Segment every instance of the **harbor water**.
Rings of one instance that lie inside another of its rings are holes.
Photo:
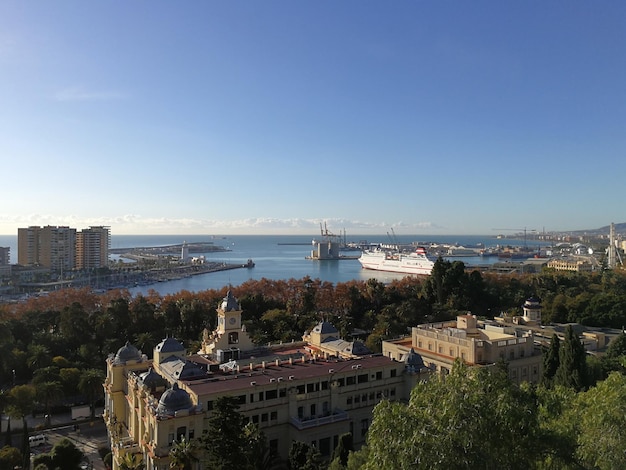
[[[154,247],[196,242],[211,243],[228,251],[193,253],[193,256],[204,256],[209,261],[216,261],[231,264],[244,264],[251,258],[256,265],[252,268],[240,268],[203,274],[147,285],[133,287],[129,289],[132,294],[146,293],[152,289],[163,295],[171,294],[184,290],[195,292],[210,289],[219,289],[228,285],[237,286],[249,280],[259,280],[263,278],[275,280],[301,279],[307,276],[334,284],[354,280],[367,280],[373,278],[385,283],[402,278],[403,274],[381,272],[362,269],[357,259],[324,260],[307,259],[313,249],[312,241],[316,236],[304,235],[247,235],[220,237],[193,235],[111,235],[111,248]],[[499,245],[522,246],[539,246],[539,242],[534,240],[497,239],[493,236],[427,235],[398,235],[394,240],[401,244],[419,243],[427,246],[433,243],[474,247],[480,244],[487,248]],[[445,258],[462,261],[467,265],[485,265],[498,261],[498,257],[471,257]],[[0,236],[0,246],[9,246],[11,250],[11,263],[17,263],[17,237]],[[370,236],[351,236],[347,242],[392,243],[388,236]],[[360,251],[345,251],[347,257],[358,257]]]

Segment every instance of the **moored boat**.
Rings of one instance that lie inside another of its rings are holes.
[[[362,254],[358,259],[363,268],[367,269],[417,275],[430,275],[435,262],[428,257],[425,247],[418,247],[413,251],[388,250],[379,248],[370,250],[364,250]]]

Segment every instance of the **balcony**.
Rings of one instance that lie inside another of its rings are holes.
[[[314,427],[320,426],[337,422],[344,421],[349,419],[348,413],[342,410],[336,410],[331,414],[327,415],[318,417],[305,418],[291,417],[290,420],[291,424],[300,430],[308,429]]]

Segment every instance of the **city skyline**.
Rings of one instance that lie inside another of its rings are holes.
[[[0,190],[0,235],[15,235],[20,226],[112,226],[112,234],[315,234],[324,222],[333,233],[378,234],[394,229],[401,234],[494,234],[499,228],[556,232],[599,228],[626,220],[618,190],[624,170],[626,101],[623,84],[626,80],[626,5],[618,1],[508,4],[497,2],[344,2],[330,4],[277,1],[258,3],[191,2],[184,6],[163,1],[117,5],[101,2],[25,3],[11,0],[0,4],[0,152],[4,176]]]

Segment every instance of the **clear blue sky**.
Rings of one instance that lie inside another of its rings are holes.
[[[113,234],[159,234],[317,233],[322,221],[335,233],[345,228],[349,234],[383,233],[393,227],[398,234],[494,234],[494,228],[524,228],[551,231],[595,228],[625,221],[626,127],[626,2],[620,1],[343,1],[23,1],[3,0],[0,9],[0,234],[16,234],[17,228],[30,225],[110,225]]]

